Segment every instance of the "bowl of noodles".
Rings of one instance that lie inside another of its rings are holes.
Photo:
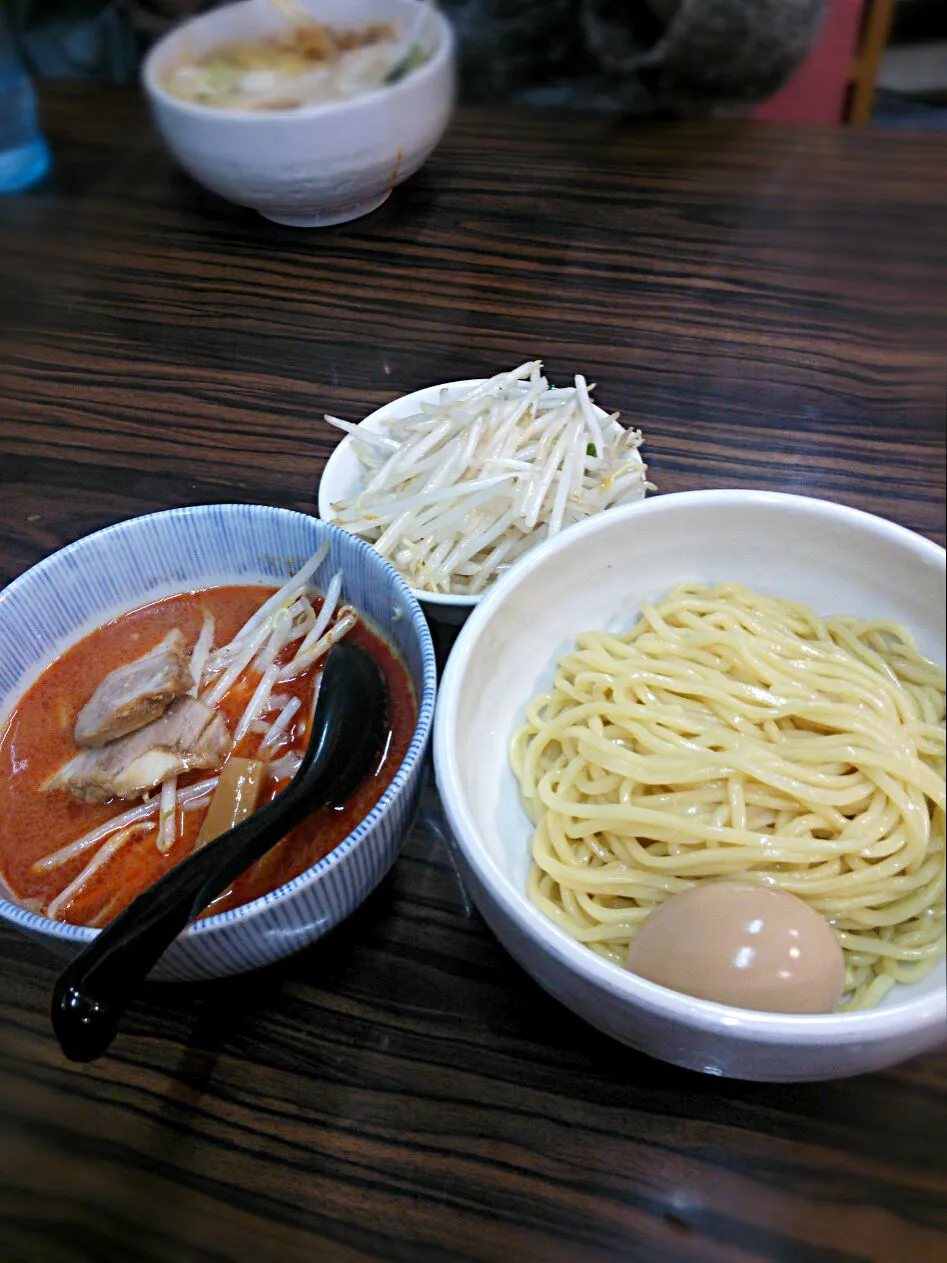
[[[356,219],[379,207],[397,186],[419,169],[438,143],[449,121],[454,99],[454,47],[452,29],[441,13],[424,0],[243,0],[211,10],[175,28],[154,46],[143,64],[142,79],[157,127],[173,156],[196,181],[233,203],[251,208],[275,222],[298,227],[328,226]]]
[[[936,1046],[945,1032],[944,660],[945,554],[942,548],[892,523],[852,509],[805,497],[743,490],[692,492],[656,497],[588,520],[522,559],[478,604],[456,642],[441,685],[434,741],[437,779],[460,867],[475,902],[504,946],[547,991],[600,1030],[650,1055],[705,1073],[765,1081],[828,1080],[881,1068]],[[735,896],[779,901],[797,916],[775,981],[803,987],[793,1000],[762,998],[750,986],[766,959],[764,918],[726,921]],[[744,933],[743,947],[720,962],[734,924]],[[657,969],[639,964],[648,937],[659,945]],[[819,1002],[807,1003],[805,969],[822,988]]]

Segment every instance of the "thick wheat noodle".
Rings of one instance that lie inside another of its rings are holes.
[[[511,746],[512,765],[535,827],[528,890],[533,901],[563,929],[606,958],[623,965],[631,939],[654,907],[700,881],[740,876],[797,894],[831,922],[846,957],[846,1008],[871,1008],[897,982],[916,982],[930,971],[945,952],[945,672],[921,656],[907,630],[891,623],[820,615],[802,605],[757,594],[733,583],[711,587],[685,583],[657,604],[643,604],[641,621],[628,634],[585,633],[559,665],[552,690],[533,699]]]

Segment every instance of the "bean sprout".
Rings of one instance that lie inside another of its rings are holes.
[[[190,668],[194,683],[192,693],[195,697],[199,691],[208,657],[212,649],[215,626],[213,615],[205,613],[201,630],[193,650],[190,664]]]
[[[288,735],[288,727],[294,717],[301,707],[301,700],[297,697],[293,697],[284,706],[275,720],[266,733],[259,747],[259,755],[262,756],[271,750],[275,750]]]
[[[573,386],[556,389],[542,375],[539,360],[497,375],[455,398],[422,403],[414,415],[387,419],[382,432],[371,434],[329,415],[325,420],[350,434],[362,468],[362,491],[332,504],[333,522],[372,543],[421,592],[475,595],[531,547],[590,515],[642,498],[649,486],[640,452],[641,432],[621,425],[618,412],[606,417],[594,405],[584,376],[576,375]]]
[[[279,668],[273,664],[266,668],[247,706],[234,731],[234,747],[238,746],[240,742],[247,733],[254,719],[264,712],[267,700],[278,674]]]
[[[51,919],[55,919],[63,909],[67,906],[94,875],[113,855],[125,845],[136,832],[142,831],[143,825],[131,825],[107,840],[76,878],[51,900],[47,908],[46,916]]]
[[[156,798],[151,799],[103,823],[78,839],[35,861],[30,870],[37,874],[44,873],[68,863],[113,833],[136,823],[150,819],[159,810],[160,800]],[[176,792],[177,802],[182,811],[187,811],[203,799],[209,797],[219,778],[215,775]]]
[[[177,795],[177,776],[169,778],[162,783],[159,804],[159,826],[156,842],[158,850],[163,854],[167,854],[172,848],[176,839]]]

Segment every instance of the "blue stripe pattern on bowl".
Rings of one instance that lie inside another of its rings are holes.
[[[330,550],[316,581],[322,587],[337,569],[344,570],[344,595],[401,653],[418,697],[419,713],[414,737],[402,765],[375,808],[336,849],[305,873],[259,900],[193,924],[174,943],[151,976],[156,979],[191,980],[235,974],[265,965],[307,945],[335,926],[366,898],[394,862],[413,817],[425,773],[425,756],[434,712],[436,676],[434,652],[424,614],[401,577],[374,549],[352,535],[308,515],[268,506],[228,504],[183,508],[132,519],[86,537],[48,557],[0,592],[0,716],[5,716],[38,674],[68,646],[115,615],[177,592],[228,583],[281,583],[326,540]],[[53,922],[0,898],[0,918],[57,951],[71,952],[95,936],[96,930]]]

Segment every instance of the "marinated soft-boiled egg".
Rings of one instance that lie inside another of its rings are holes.
[[[786,892],[746,882],[716,881],[699,885],[671,898],[651,913],[631,943],[626,963],[629,971],[681,993],[746,1009],[785,1013],[826,1013],[835,1009],[842,995],[845,969],[842,951],[829,924],[800,898]]]

